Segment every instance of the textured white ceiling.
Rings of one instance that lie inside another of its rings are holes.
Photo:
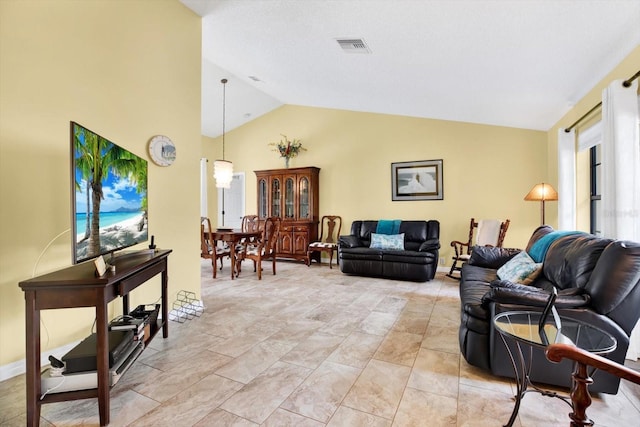
[[[226,129],[230,130],[284,104],[291,104],[459,121],[541,130],[548,130],[574,104],[640,43],[640,0],[310,0],[180,0],[202,17],[203,54],[202,115],[203,135],[220,136],[222,124],[222,77],[228,77],[227,92]],[[335,39],[344,37],[364,39],[372,52],[368,55],[344,53]]]

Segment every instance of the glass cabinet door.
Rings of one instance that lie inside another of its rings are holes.
[[[302,177],[300,181],[299,207],[299,219],[305,219],[309,218],[309,182],[306,177]]]
[[[271,195],[272,193],[271,202],[271,216],[281,217],[280,209],[281,195],[281,186],[280,179],[274,178],[271,183]]]
[[[285,218],[294,218],[294,179],[290,177],[285,180]]]
[[[267,212],[268,204],[267,206],[268,201],[267,184],[265,179],[261,179],[259,182],[259,199],[258,214],[260,218],[265,218],[268,216]]]

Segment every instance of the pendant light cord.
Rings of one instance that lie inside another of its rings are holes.
[[[222,122],[222,159],[225,160],[225,129],[226,107],[226,84],[228,80],[226,79],[222,79],[221,82],[223,85],[223,101]]]

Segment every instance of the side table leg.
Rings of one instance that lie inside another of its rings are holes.
[[[507,351],[513,367],[516,383],[515,405],[511,415],[507,423],[502,427],[512,427],[517,417],[521,401],[528,384],[528,372],[525,360],[519,343],[517,341],[516,344],[518,353],[519,363],[520,366],[518,366],[510,348],[508,345],[504,336],[501,333],[500,336]]]
[[[571,427],[593,426],[594,422],[587,417],[586,410],[590,405],[592,400],[587,387],[593,382],[592,378],[588,376],[587,367],[584,363],[575,362],[575,366],[573,376],[573,385],[571,393],[571,399],[573,406],[573,412],[569,416],[571,420]]]
[[[40,311],[36,308],[35,297],[35,292],[31,291],[25,292],[26,338],[26,389],[27,427],[39,426],[41,405],[40,400],[41,391],[40,374],[41,369],[40,362],[41,343],[40,334]]]

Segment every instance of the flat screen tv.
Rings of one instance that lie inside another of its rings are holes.
[[[79,124],[71,121],[71,171],[73,264],[77,263],[122,249],[148,240],[147,161]]]

